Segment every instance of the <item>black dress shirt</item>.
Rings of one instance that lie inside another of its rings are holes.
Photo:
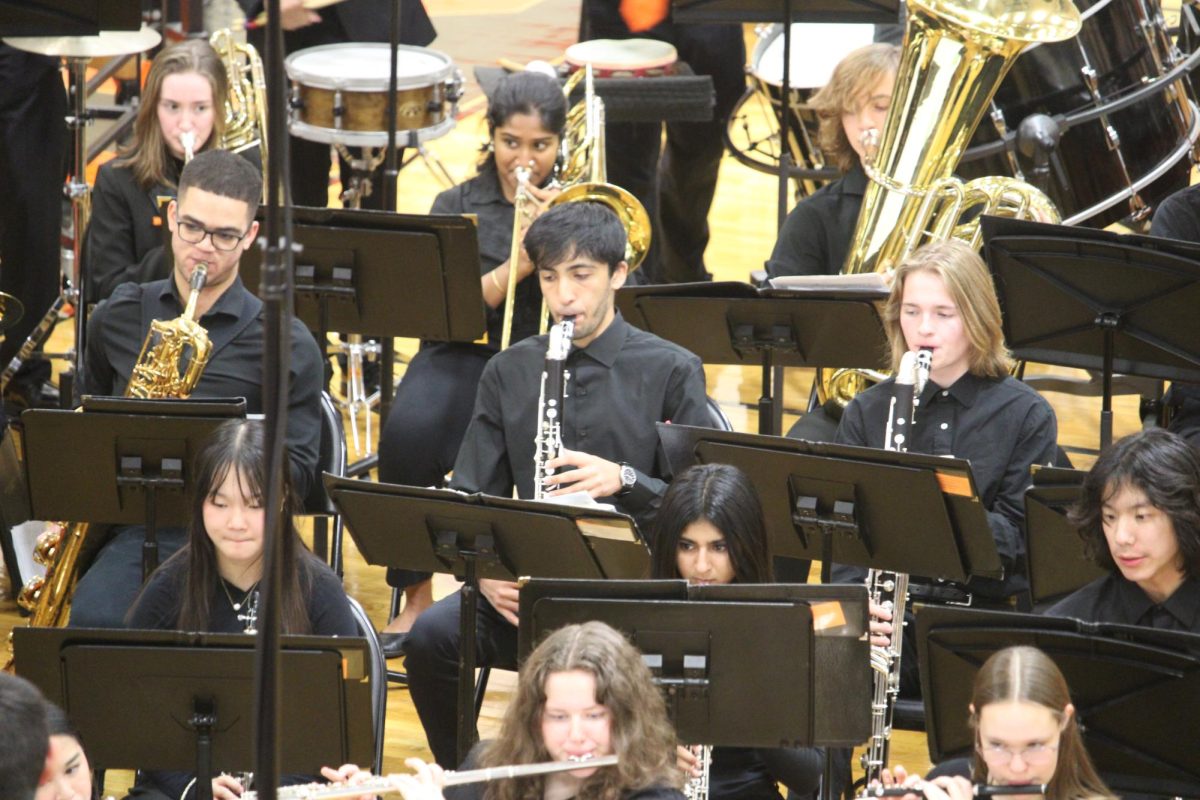
[[[176,197],[176,188],[162,185],[144,189],[138,185],[131,167],[117,166],[110,162],[100,168],[92,194],[92,213],[86,236],[84,259],[88,302],[97,303],[111,295],[116,286],[129,281],[142,283],[167,277],[170,271],[170,259],[165,247],[165,221],[162,215],[162,199]],[[175,175],[179,164],[172,159]]]
[[[1077,590],[1045,611],[1047,615],[1073,618],[1088,622],[1099,622],[1149,627],[1156,629],[1200,633],[1200,580],[1188,578],[1161,604],[1157,604],[1138,586],[1117,573],[1112,573]]]
[[[431,213],[458,214],[473,214],[477,216],[477,231],[482,276],[510,258],[515,206],[504,197],[494,165],[486,165],[476,177],[438,194],[431,208]],[[517,283],[512,336],[512,341],[518,341],[538,333],[542,301],[542,296],[536,275],[532,275]],[[488,340],[493,349],[499,349],[505,305],[503,301],[497,308],[486,308]]]
[[[661,421],[708,427],[704,372],[699,358],[684,349],[627,324],[618,312],[609,327],[585,348],[572,350],[566,362],[570,375],[563,412],[563,446],[614,462],[629,462],[638,472],[637,486],[623,497],[606,499],[637,518],[642,530],[650,530],[653,512],[666,488],[667,467],[654,424]],[[483,371],[473,415],[455,463],[452,488],[509,497],[515,484],[520,498],[532,498],[538,400],[547,342],[545,335],[526,339],[493,357]]]
[[[303,48],[343,42],[388,42],[390,38],[390,17],[392,0],[348,0],[318,11],[321,21],[292,31],[284,31],[285,52],[289,54]],[[435,39],[435,31],[421,0],[400,0],[400,44],[426,46]],[[265,0],[237,0],[248,20],[257,17],[265,7]],[[258,28],[254,39],[260,39],[264,29]],[[258,41],[251,41],[258,48]]]
[[[1056,418],[1049,404],[1031,388],[1014,378],[992,379],[966,374],[946,390],[930,381],[921,396],[912,431],[910,451],[938,455],[951,455],[969,460],[1006,575],[1004,586],[987,591],[987,582],[972,582],[973,587],[988,594],[1009,595],[1027,587],[1025,576],[1018,573],[1025,549],[1020,529],[1024,518],[1024,492],[1031,484],[1030,467],[1034,464],[1053,464],[1056,454]],[[837,431],[836,442],[883,449],[887,415],[894,382],[890,379],[858,395],[847,407]]]
[[[84,373],[80,385],[81,394],[124,396],[151,321],[173,319],[181,315],[184,307],[171,278],[144,284],[127,283],[117,288],[109,299],[97,307],[89,319]],[[245,397],[249,413],[262,413],[263,302],[244,288],[239,276],[226,290],[198,322],[205,328],[212,346],[209,360],[191,396],[199,398]],[[321,353],[312,335],[299,320],[292,319],[287,443],[294,487],[300,497],[305,497],[314,479],[320,440]]]
[[[842,270],[857,221],[868,179],[857,161],[852,169],[840,178],[822,187],[796,205],[785,219],[772,254],[766,265],[770,278],[794,275],[838,274]]]

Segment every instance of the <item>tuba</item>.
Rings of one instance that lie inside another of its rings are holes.
[[[923,242],[956,237],[978,247],[980,235],[976,223],[962,223],[965,213],[1031,217],[1056,222],[1061,218],[1051,202],[1038,188],[1013,178],[985,177],[964,184],[952,174],[1000,83],[1024,47],[1029,43],[1061,41],[1077,34],[1082,17],[1070,0],[910,0],[901,60],[889,113],[882,132],[874,142],[868,141],[863,165],[869,181],[843,273],[883,272],[895,266]],[[818,387],[819,400],[845,403],[868,379],[858,371],[838,370],[831,376],[822,373]]]
[[[207,276],[207,266],[198,264],[190,280],[191,291],[185,309],[179,318],[165,321],[153,320],[124,396],[148,399],[186,399],[194,389],[209,358],[211,345],[206,332],[194,319],[197,302]],[[19,593],[18,604],[31,613],[29,625],[33,627],[60,627],[66,624],[69,615],[71,599],[78,576],[78,563],[90,529],[87,523],[55,522],[37,538],[33,559],[47,567],[45,577],[32,578]]]
[[[230,28],[214,31],[209,40],[210,44],[220,57],[226,72],[229,86],[225,106],[224,132],[219,143],[219,148],[238,153],[259,146],[262,171],[266,175],[268,166],[267,121],[267,105],[263,64],[257,51],[251,44],[237,41]],[[264,202],[267,189],[264,183]]]

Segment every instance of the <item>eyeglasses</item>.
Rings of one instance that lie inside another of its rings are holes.
[[[176,211],[177,232],[183,241],[190,244],[200,244],[206,236],[211,237],[212,244],[215,249],[228,252],[236,249],[244,238],[249,233],[249,229],[239,234],[230,233],[225,231],[213,231],[194,223],[179,219]]]
[[[1058,749],[1058,745],[1034,744],[1021,748],[1014,749],[1003,745],[991,744],[987,745],[979,745],[977,749],[985,760],[990,764],[1001,766],[1009,764],[1018,755],[1025,764],[1045,764],[1054,757]]]

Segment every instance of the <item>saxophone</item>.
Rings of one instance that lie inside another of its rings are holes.
[[[545,496],[544,480],[554,473],[547,465],[549,461],[560,456],[562,449],[562,414],[567,384],[571,376],[564,365],[570,350],[574,326],[574,317],[567,317],[550,329],[542,377],[538,408],[537,432],[535,436],[534,473],[534,500],[542,500]]]
[[[872,704],[872,732],[861,760],[867,786],[882,778],[882,770],[887,766],[894,707],[899,694],[903,620],[908,598],[908,574],[872,568],[868,572],[866,583],[871,601],[893,614],[893,631],[888,647],[871,646],[871,666],[874,672]],[[907,450],[919,397],[928,379],[931,367],[932,351],[923,348],[919,353],[906,352],[897,371],[885,432],[885,449],[902,452]]]
[[[211,345],[206,332],[194,319],[198,299],[207,277],[207,265],[199,263],[193,272],[190,282],[190,292],[185,309],[179,318],[167,321],[153,320],[124,396],[148,399],[187,399],[197,383],[210,355]],[[18,595],[18,605],[31,613],[29,625],[33,627],[60,627],[65,625],[69,616],[72,595],[78,578],[78,563],[89,529],[88,523],[52,523],[38,538],[34,550],[34,560],[46,566],[46,576],[30,579]]]

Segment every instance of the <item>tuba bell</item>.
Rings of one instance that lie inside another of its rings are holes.
[[[1082,18],[1071,0],[909,0],[904,41],[890,109],[882,131],[867,141],[863,167],[869,179],[843,273],[883,272],[894,267],[922,243],[955,237],[977,248],[981,237],[975,219],[985,213],[1060,222],[1060,214],[1046,195],[1028,183],[1005,177],[985,177],[964,184],[952,174],[997,89],[1020,52],[1030,43],[1062,41],[1077,34]],[[820,370],[817,383],[818,401],[842,406],[877,376],[858,370]]]

